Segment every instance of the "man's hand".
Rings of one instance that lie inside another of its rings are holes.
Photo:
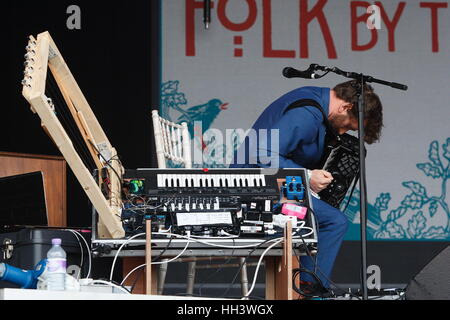
[[[311,190],[317,193],[318,193],[324,189],[332,182],[333,178],[333,176],[328,172],[324,170],[312,170],[310,176],[310,184]]]

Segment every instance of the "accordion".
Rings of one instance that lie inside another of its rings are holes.
[[[326,133],[325,142],[326,148],[318,165],[311,169],[322,169],[331,173],[334,179],[327,187],[327,188],[318,193],[321,199],[334,207],[339,208],[353,182],[359,173],[359,139],[351,135],[347,134],[338,135],[329,122],[327,115],[320,104],[316,101],[312,99],[300,99],[290,104],[283,112],[284,113],[294,108],[307,107],[311,106],[316,108],[321,111],[323,122],[326,128]],[[364,149],[364,154],[367,152]]]
[[[321,199],[334,207],[339,208],[349,189],[356,180],[359,173],[359,139],[349,134],[344,134],[337,137],[333,143],[327,144],[322,160],[323,165],[322,169],[331,173],[334,179],[327,187],[327,188],[318,193]]]

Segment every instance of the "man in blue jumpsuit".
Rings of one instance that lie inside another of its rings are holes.
[[[319,199],[316,194],[327,187],[333,180],[332,174],[324,170],[316,169],[322,157],[325,143],[326,127],[323,119],[325,114],[336,134],[342,134],[350,130],[358,130],[358,112],[356,108],[357,99],[355,86],[355,82],[349,81],[338,85],[332,89],[317,87],[302,87],[289,92],[280,97],[267,107],[253,125],[257,139],[249,139],[248,135],[235,156],[235,163],[229,166],[235,168],[256,167],[301,168],[313,169],[308,171],[310,186],[313,195],[312,200],[315,216],[319,226],[318,239],[317,274],[325,288],[329,288],[329,280],[335,260],[347,229],[348,221],[342,212]],[[378,96],[374,92],[371,86],[367,85],[364,89],[366,105],[365,134],[365,142],[370,144],[379,140],[382,126],[382,106]],[[322,107],[323,113],[316,106],[306,106],[295,108],[287,108],[293,103],[302,99],[311,99],[315,101]],[[301,258],[302,268],[312,271],[316,269],[313,260],[306,256]],[[301,279],[307,283],[314,283],[315,279],[309,274],[302,273]],[[273,132],[278,132],[278,141],[273,141]],[[267,129],[267,135],[259,134]],[[259,150],[254,153],[250,150]]]

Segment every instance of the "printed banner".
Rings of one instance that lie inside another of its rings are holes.
[[[161,115],[174,122],[188,122],[194,148],[201,157],[194,159],[194,166],[223,167],[235,148],[241,143],[247,131],[262,112],[271,102],[292,89],[303,86],[331,87],[348,79],[332,74],[318,80],[288,79],[282,76],[283,68],[289,66],[302,70],[315,63],[361,73],[385,80],[406,84],[410,89],[403,91],[380,85],[373,84],[383,103],[385,124],[380,142],[367,147],[368,225],[368,238],[394,240],[450,240],[450,211],[447,192],[450,175],[450,132],[448,124],[450,117],[449,63],[450,55],[450,9],[447,1],[397,1],[301,0],[212,0],[211,21],[208,30],[203,23],[203,0],[163,0],[162,5],[162,44]],[[346,240],[359,239],[359,195],[356,189],[345,213],[352,223]]]

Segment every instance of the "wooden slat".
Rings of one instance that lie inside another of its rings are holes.
[[[151,238],[152,240],[151,233],[151,220],[147,219],[145,224],[146,228],[146,237],[145,254],[146,268],[145,266],[146,274],[146,294],[152,294],[152,287],[153,289],[152,280],[152,264],[151,266],[152,259]]]
[[[266,280],[266,300],[292,300],[294,296],[294,293],[292,285],[293,254],[292,247],[292,225],[290,220],[285,227],[284,234],[283,249],[283,253],[282,257],[269,257],[265,258]]]

